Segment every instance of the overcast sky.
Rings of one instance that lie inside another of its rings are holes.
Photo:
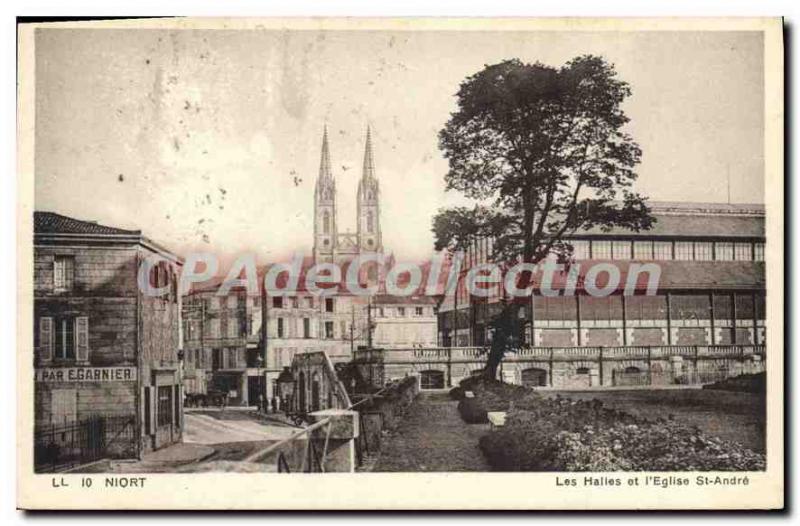
[[[631,84],[633,94],[623,107],[631,119],[629,131],[644,150],[636,189],[655,200],[728,201],[728,177],[731,202],[763,203],[763,51],[761,33],[705,32],[415,32],[39,29],[36,41],[36,208],[126,228],[136,228],[181,254],[197,248],[231,256],[242,251],[257,251],[260,263],[283,258],[294,250],[309,252],[312,244],[313,190],[318,169],[322,127],[327,122],[338,193],[339,230],[354,229],[356,187],[361,170],[366,124],[372,125],[377,175],[381,183],[383,244],[402,260],[420,260],[432,254],[431,218],[439,207],[460,201],[456,195],[444,194],[443,177],[448,167],[437,146],[437,134],[455,108],[454,95],[460,82],[486,65],[510,58],[559,66],[577,54],[600,54],[615,65],[620,77]]]

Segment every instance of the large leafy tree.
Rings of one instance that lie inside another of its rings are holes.
[[[475,207],[458,207],[440,210],[432,221],[436,250],[464,251],[476,237],[490,237],[494,239],[492,260],[507,266],[520,262],[536,264],[552,254],[562,262],[571,260],[572,250],[568,236],[581,229],[598,227],[606,231],[618,226],[636,231],[649,228],[653,221],[645,198],[632,190],[642,150],[623,129],[628,120],[620,106],[631,93],[629,85],[618,78],[613,66],[600,57],[586,55],[575,58],[559,68],[510,60],[486,67],[463,82],[457,94],[458,109],[439,133],[440,146],[449,163],[445,186],[475,201]],[[508,301],[490,323],[495,330],[486,371],[492,377],[506,352],[518,347],[521,337],[516,320],[525,301]],[[529,287],[532,275],[523,271],[519,288]]]

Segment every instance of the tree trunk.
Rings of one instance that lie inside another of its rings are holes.
[[[498,368],[507,352],[515,352],[521,347],[523,340],[520,329],[520,313],[526,306],[526,302],[515,300],[508,303],[492,321],[494,332],[484,372],[484,379],[496,379]]]

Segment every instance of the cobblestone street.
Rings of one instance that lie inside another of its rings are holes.
[[[452,400],[446,392],[422,392],[418,397],[405,416],[401,425],[396,432],[385,438],[380,455],[371,470],[378,472],[435,472],[458,471],[490,471],[489,466],[478,446],[478,439],[488,430],[488,424],[465,424],[457,412],[457,401]]]

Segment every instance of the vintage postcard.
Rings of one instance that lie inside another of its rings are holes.
[[[21,24],[19,28],[18,506],[25,509],[776,509],[784,506],[783,379],[783,31],[781,19],[159,19]]]

